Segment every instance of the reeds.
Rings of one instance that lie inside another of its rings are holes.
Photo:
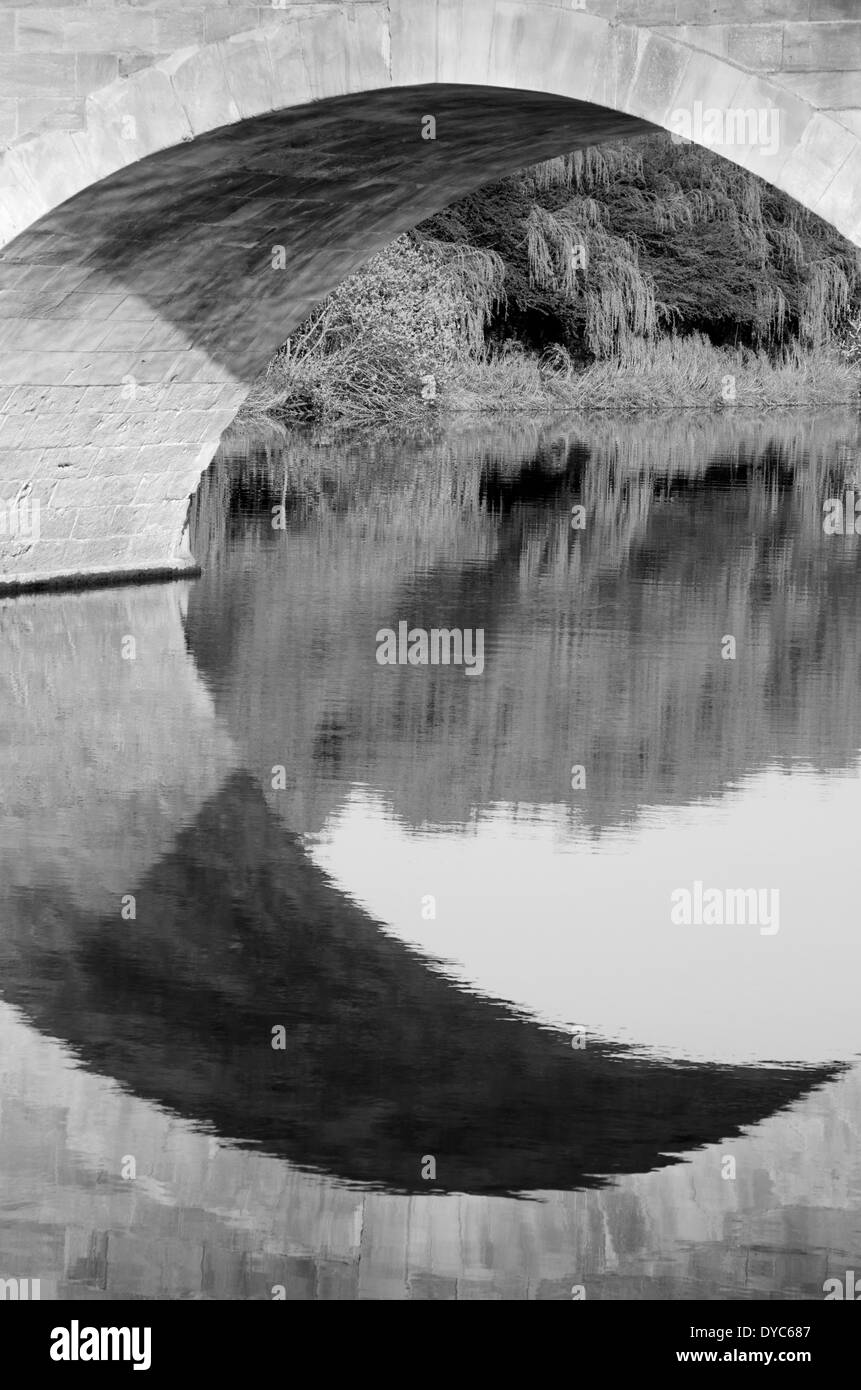
[[[449,391],[447,402],[452,409],[504,412],[542,408],[584,411],[632,411],[648,413],[679,408],[733,409],[820,406],[859,401],[858,369],[837,352],[809,352],[794,343],[772,357],[764,351],[716,347],[702,333],[683,336],[672,335],[649,342],[630,340],[624,355],[597,361],[579,370],[563,347],[557,347],[540,358],[511,346],[485,361],[470,363]]]

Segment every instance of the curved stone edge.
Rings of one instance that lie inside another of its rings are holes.
[[[673,111],[699,101],[708,106],[778,110],[781,134],[777,151],[718,145],[711,148],[780,188],[861,247],[861,139],[858,134],[786,87],[665,34],[530,0],[393,0],[386,6],[358,2],[316,13],[285,14],[279,22],[183,51],[97,91],[87,99],[83,132],[44,132],[7,148],[0,159],[0,248],[37,220],[82,189],[149,155],[252,116],[364,90],[443,83],[475,84],[547,93],[603,105],[667,129]]]

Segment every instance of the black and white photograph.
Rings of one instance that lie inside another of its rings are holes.
[[[25,1369],[50,1375],[204,1370],[182,1341],[196,1317],[218,1375],[220,1338],[244,1337],[244,1371],[300,1324],[283,1303],[566,1302],[558,1324],[581,1349],[609,1336],[639,1374],[691,1362],[825,1367],[836,1302],[861,1301],[861,17],[855,0],[0,0],[0,1328]]]

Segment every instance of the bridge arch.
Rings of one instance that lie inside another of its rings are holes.
[[[0,487],[6,525],[0,529],[0,584],[18,586],[186,570],[193,565],[184,532],[188,499],[258,371],[312,305],[392,237],[477,185],[527,163],[603,139],[674,124],[674,112],[704,109],[778,112],[777,145],[717,144],[718,151],[781,188],[861,246],[861,136],[789,86],[698,49],[686,38],[535,0],[394,0],[288,13],[256,30],[180,51],[90,95],[83,130],[39,132],[7,148],[0,159]],[[435,116],[437,140],[422,140],[424,115]],[[284,246],[286,271],[273,266],[272,247]]]

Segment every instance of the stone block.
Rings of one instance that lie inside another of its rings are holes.
[[[140,322],[151,324],[159,318],[160,314],[158,307],[153,305],[146,300],[136,295],[121,294],[113,297],[110,313],[110,317],[117,320]]]
[[[86,97],[115,81],[119,76],[119,60],[116,52],[109,51],[97,53],[76,52],[76,92],[81,96]]]
[[[218,8],[204,11],[204,39],[206,43],[217,42],[229,37],[233,34],[255,29],[258,24],[258,14],[263,22],[271,22],[273,16],[265,11],[259,12],[257,8],[245,5],[232,5],[228,8]]]
[[[752,23],[768,20],[782,21],[789,20],[802,20],[807,18],[810,0],[676,0],[676,20],[678,24],[707,25],[722,21],[737,22],[742,18]]]
[[[857,146],[840,167],[839,172],[830,182],[820,197],[813,205],[813,210],[835,226],[857,245],[861,244],[861,147]]]
[[[79,360],[77,354],[57,352],[18,352],[0,351],[0,379],[6,384],[28,384],[63,385]]]
[[[784,27],[782,70],[786,72],[820,70],[853,71],[857,74],[861,68],[861,21],[830,23],[787,23]]]
[[[640,30],[630,25],[607,26],[599,56],[595,62],[591,63],[592,75],[588,85],[588,99],[598,104],[622,111],[628,111],[627,101],[639,55],[642,35]]]
[[[49,209],[44,193],[32,180],[25,164],[20,161],[17,148],[4,151],[0,157],[0,248],[17,237],[33,222]]]
[[[89,97],[86,104],[87,131],[74,137],[102,177],[153,152],[191,138],[192,131],[188,118],[168,75],[160,66],[153,66],[126,80],[117,80]]]
[[[74,508],[61,509],[51,506],[40,505],[39,525],[40,529],[40,541],[67,540],[71,538],[79,512]]]
[[[781,172],[781,185],[794,196],[803,198],[810,206],[815,206],[850,155],[861,147],[857,136],[824,113],[816,113],[784,162]]]
[[[303,11],[297,21],[304,60],[313,100],[321,100],[346,94],[351,90],[349,68],[349,43],[346,13],[340,9],[307,14]]]
[[[356,1263],[351,1261],[321,1260],[317,1265],[316,1299],[321,1300],[355,1300],[358,1292],[358,1268]]]
[[[104,496],[117,506],[128,507],[133,503],[139,480],[135,477],[119,477],[107,476],[103,479],[104,487]]]
[[[650,35],[641,51],[626,105],[626,111],[661,124],[674,104],[674,99],[691,58],[690,53],[677,45],[656,35]]]
[[[55,98],[59,95],[72,95],[75,91],[76,59],[74,53],[14,53],[4,48],[0,53],[0,89],[6,97],[48,97]]]
[[[49,499],[49,507],[60,510],[97,507],[104,504],[104,480],[100,477],[83,478],[61,478],[55,485]]]
[[[89,439],[93,445],[106,448],[125,445],[140,446],[140,428],[135,417],[124,412],[110,414],[103,416],[82,416],[83,421],[89,421]]]
[[[155,39],[149,51],[166,54],[195,45],[202,45],[207,42],[206,27],[206,9],[200,7],[171,9],[164,7],[155,13]]]
[[[812,113],[809,104],[797,98],[790,92],[757,75],[749,74],[734,94],[731,106],[735,111],[756,112],[762,124],[759,132],[765,135],[765,139],[715,148],[732,160],[778,186],[783,186],[780,172],[802,138],[809,124]]]
[[[179,370],[181,362],[191,354],[187,353],[179,354],[173,351],[161,352],[157,350],[151,350],[143,354],[104,354],[113,364],[110,374],[102,377],[100,382],[93,377],[93,384],[108,384],[112,381],[120,382],[129,377],[139,384],[154,383],[182,378],[174,375]]]
[[[63,10],[48,8],[23,9],[19,11],[17,29],[17,48],[22,53],[38,52],[50,54],[65,52],[87,54],[123,50],[154,51],[157,21],[150,12],[139,8],[107,9],[101,6],[92,8],[80,4]]]
[[[279,102],[276,82],[266,38],[262,31],[248,37],[229,38],[219,45],[231,95],[242,117],[246,118],[278,108]]]
[[[807,17],[813,21],[830,21],[851,19],[857,12],[856,0],[809,0],[809,12]]]
[[[347,63],[347,78],[350,91],[373,90],[391,85],[390,47],[391,43],[388,6],[384,3],[363,3],[351,5],[344,10]]]
[[[777,71],[782,67],[783,44],[783,27],[777,24],[767,25],[734,25],[727,28],[725,54],[730,61],[750,69],[766,71]]]
[[[845,128],[849,130],[861,141],[861,109],[854,110],[836,110],[830,113],[837,122]]]
[[[417,85],[437,81],[439,55],[436,5],[427,4],[425,0],[390,0],[391,80],[394,86]],[[475,10],[486,9],[486,0],[476,0]]]
[[[0,444],[0,479],[7,480],[11,477],[15,476],[32,477],[36,471],[45,452],[41,447],[25,450],[17,449],[4,449]],[[4,481],[3,486],[9,485]]]
[[[96,467],[93,471],[111,477],[123,476],[131,479],[140,477],[140,468],[139,463],[141,446],[138,439],[133,442],[122,443],[114,442],[107,446],[99,447]]]
[[[195,443],[163,444],[146,444],[141,445],[139,458],[141,474],[151,476],[175,471],[191,464],[194,460],[198,451]]]
[[[80,95],[57,100],[44,98],[28,99],[18,99],[18,118],[19,134],[35,133],[42,130],[59,130],[74,131],[83,129],[85,122],[85,101]]]
[[[663,24],[669,24],[675,21],[676,0],[618,0],[617,16],[619,20],[651,27]],[[587,7],[592,10],[591,3]]]
[[[38,436],[38,422],[30,415],[12,415],[7,413],[0,416],[0,447],[5,449],[16,448],[37,442]],[[34,430],[36,435],[34,439]]]
[[[31,184],[38,190],[45,207],[51,209],[70,198],[94,180],[94,171],[77,142],[81,137],[65,132],[48,131],[24,141],[15,148],[17,158]]]
[[[51,489],[60,477],[80,479],[90,477],[94,472],[99,454],[98,449],[89,443],[76,446],[50,447],[44,449],[40,466],[40,475]]]
[[[0,147],[12,142],[18,132],[19,124],[19,112],[20,100],[15,98],[0,98]]]
[[[799,95],[821,109],[844,108],[861,108],[861,83],[857,72],[822,71],[803,73],[792,73],[792,89]]]
[[[158,70],[168,78],[192,133],[198,135],[221,126],[234,123],[240,119],[240,110],[230,91],[223,60],[222,45],[212,45],[193,50],[185,50],[158,64]]]
[[[83,507],[78,510],[72,534],[73,540],[99,540],[110,536],[115,532],[118,519],[123,510],[115,505],[108,504]],[[110,490],[106,488],[105,495],[110,496]]]
[[[143,349],[147,339],[151,339],[153,330],[150,324],[137,321],[108,320],[102,323],[100,344],[103,350],[128,350]]]
[[[494,25],[489,80],[498,85],[508,85],[506,71],[515,73],[513,81],[527,90],[549,90],[580,100],[588,99],[592,78],[601,56],[608,30],[605,22],[588,13],[574,12],[567,13],[543,7],[536,11],[535,18],[524,17],[522,7],[509,3]]]

